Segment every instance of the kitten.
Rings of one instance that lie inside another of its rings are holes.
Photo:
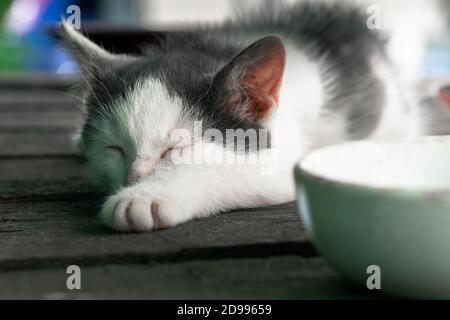
[[[396,75],[385,50],[386,41],[380,32],[366,28],[367,14],[356,7],[332,3],[303,2],[286,8],[275,8],[218,26],[200,27],[192,31],[169,34],[160,45],[148,46],[139,57],[109,53],[63,22],[60,37],[77,61],[87,82],[85,102],[86,120],[80,135],[80,145],[87,158],[89,167],[97,184],[110,194],[101,211],[101,217],[108,226],[119,231],[143,231],[171,227],[186,221],[234,209],[277,204],[294,200],[293,166],[306,153],[318,147],[352,140],[416,136],[424,133],[419,123],[416,110],[396,81]],[[237,142],[226,135],[237,132],[244,138]],[[213,155],[218,159],[230,159],[234,161],[204,161]]]

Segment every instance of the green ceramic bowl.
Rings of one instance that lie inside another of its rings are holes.
[[[366,286],[368,278],[375,273],[369,266],[379,266],[381,291],[400,296],[423,298],[450,298],[450,136],[440,137],[427,137],[410,140],[394,141],[375,141],[355,142],[323,148],[308,155],[299,163],[295,170],[297,187],[298,208],[312,241],[324,257],[341,272],[361,285]],[[372,277],[370,283],[376,283]]]

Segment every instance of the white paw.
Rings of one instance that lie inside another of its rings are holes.
[[[114,196],[110,197],[103,207],[101,212],[101,216],[106,225],[117,231],[130,232],[140,232],[158,229],[168,228],[174,225],[166,214],[164,214],[164,201],[148,192],[143,192],[140,190],[127,189]]]

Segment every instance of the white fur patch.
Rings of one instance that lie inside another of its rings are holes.
[[[99,184],[107,190],[115,190],[126,182],[129,177],[144,177],[154,171],[161,161],[161,156],[170,145],[170,134],[179,124],[181,117],[181,100],[174,96],[170,95],[166,87],[158,80],[149,78],[136,84],[134,90],[129,92],[125,98],[116,100],[100,120],[94,124],[96,128],[95,140],[86,152],[94,175]],[[111,147],[122,150],[123,154],[111,152]]]
[[[165,147],[172,130],[176,129],[182,116],[182,102],[180,98],[170,94],[165,85],[161,81],[150,78],[139,83],[129,96],[126,102],[127,104],[126,109],[129,132],[138,147],[136,151],[137,155],[144,156],[148,156],[155,151],[155,148],[160,148]]]

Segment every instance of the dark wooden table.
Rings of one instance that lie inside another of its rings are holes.
[[[307,298],[379,298],[367,290],[356,288],[340,276],[317,254],[306,236],[293,203],[273,207],[237,211],[185,224],[169,230],[137,234],[120,234],[109,231],[95,217],[102,199],[89,184],[83,168],[83,160],[71,144],[71,134],[82,119],[76,99],[64,92],[73,80],[40,75],[16,77],[0,76],[0,298],[202,298],[302,299]],[[66,267],[73,264],[81,266],[81,290],[69,291],[66,286]]]

